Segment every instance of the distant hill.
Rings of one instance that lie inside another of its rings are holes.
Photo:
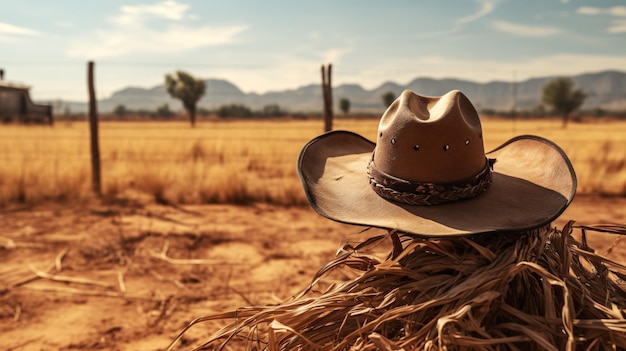
[[[540,104],[543,84],[556,77],[550,77],[532,78],[518,83],[498,81],[483,83],[454,79],[417,78],[406,85],[388,82],[372,90],[367,90],[356,84],[344,84],[333,87],[333,97],[336,107],[340,98],[348,98],[351,102],[351,112],[382,112],[384,108],[381,96],[389,90],[398,95],[406,88],[424,95],[438,96],[455,89],[464,92],[479,110],[491,109],[501,111],[511,110],[515,96],[517,110],[532,109]],[[199,107],[214,110],[225,104],[243,104],[254,110],[261,110],[265,105],[278,104],[282,110],[292,112],[321,112],[322,105],[321,86],[317,84],[304,86],[291,90],[269,92],[262,94],[242,92],[238,87],[229,81],[218,79],[207,79],[207,92],[199,103]],[[614,71],[605,71],[571,76],[577,86],[589,95],[582,109],[591,109],[600,108],[605,110],[620,111],[626,110],[626,72]],[[133,110],[141,109],[152,110],[167,103],[172,110],[178,110],[182,108],[180,101],[170,98],[162,84],[151,88],[130,87],[117,91],[108,98],[98,101],[98,110],[104,112],[112,111],[116,106],[121,105]],[[85,103],[64,103],[73,112],[82,112],[87,110]]]

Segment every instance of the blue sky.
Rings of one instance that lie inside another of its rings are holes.
[[[295,88],[320,81],[320,65],[333,63],[333,84],[354,83],[370,89],[390,80],[404,85],[416,77],[457,78],[480,82],[523,80],[534,76],[567,75],[611,69],[626,71],[626,5],[623,0],[578,1],[574,0],[321,0],[307,1],[281,0],[219,0],[118,1],[40,0],[11,1],[3,0],[0,13],[0,68],[4,68],[6,81],[30,85],[34,99],[86,100],[86,61],[96,61],[96,87],[98,98],[106,97],[115,91],[128,86],[149,87],[162,83],[165,74],[183,69],[198,77],[227,79],[246,92],[263,92]]]

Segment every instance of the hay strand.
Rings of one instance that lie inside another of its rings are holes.
[[[87,285],[93,285],[111,289],[112,285],[108,283],[85,278],[55,275],[39,270],[35,266],[31,264],[29,268],[37,277],[53,281],[68,283],[73,283]]]
[[[219,265],[223,266],[230,265],[240,265],[243,263],[237,262],[227,262],[215,260],[205,259],[182,259],[172,258],[168,256],[169,247],[169,243],[170,242],[166,241],[162,249],[159,253],[152,251],[149,252],[150,256],[154,258],[159,259],[170,264],[175,265]]]
[[[347,245],[340,250],[334,260],[323,266],[313,279],[311,285],[300,294],[276,306],[257,306],[199,318],[189,324],[170,346],[169,351],[188,329],[208,320],[232,320],[232,322],[192,350],[244,349],[249,350],[548,350],[626,350],[626,267],[597,254],[584,242],[578,242],[571,234],[574,229],[626,235],[625,226],[575,226],[570,221],[562,230],[546,227],[526,232],[431,240],[402,236],[402,240],[393,232],[389,234],[393,249],[385,260],[367,252],[368,246],[377,244],[382,238],[370,239],[356,250]],[[313,286],[322,285],[331,272],[348,269],[357,273],[355,278],[346,281],[323,293],[315,293]]]

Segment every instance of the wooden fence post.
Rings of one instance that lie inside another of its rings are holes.
[[[323,116],[324,114],[324,131],[327,132],[332,130],[333,116],[332,93],[332,86],[331,82],[332,70],[332,66],[330,63],[326,72],[324,64],[321,68],[322,78],[322,95],[324,103]]]
[[[88,61],[88,80],[89,102],[89,123],[90,129],[91,151],[92,175],[92,182],[93,190],[99,197],[101,194],[101,178],[100,155],[99,148],[98,125],[98,118],[94,82],[94,61]]]

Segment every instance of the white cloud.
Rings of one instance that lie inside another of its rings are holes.
[[[585,6],[577,8],[577,13],[587,15],[599,15],[603,14],[618,17],[626,17],[626,6],[616,6],[608,8],[602,8],[594,7]]]
[[[491,27],[497,30],[519,36],[528,37],[542,37],[555,35],[560,33],[561,29],[555,27],[539,26],[534,26],[518,24],[513,23],[504,21],[491,21]]]
[[[75,24],[69,21],[57,21],[53,23],[55,24],[54,25],[58,27],[65,28],[73,28]]]
[[[608,14],[613,15],[611,16],[626,17],[626,6],[616,6],[608,9]]]
[[[166,53],[186,51],[206,46],[218,45],[230,43],[236,35],[245,30],[246,26],[213,27],[207,26],[192,28],[180,26],[169,26],[165,31],[159,31],[148,29],[139,29],[129,32],[124,30],[98,31],[94,38],[75,42],[67,53],[69,57],[91,58],[91,59],[117,57],[136,52],[147,53]]]
[[[616,6],[608,8],[604,8],[592,7],[584,6],[577,9],[577,13],[585,15],[608,15],[608,16],[621,18],[622,17],[626,17],[626,6]],[[613,34],[626,32],[626,20],[620,19],[613,19],[610,26],[607,28],[607,32]]]
[[[183,20],[185,12],[189,9],[189,5],[177,3],[178,2],[169,0],[160,3],[149,5],[145,4],[134,6],[128,5],[124,5],[119,9],[122,12],[110,18],[110,21],[120,26],[127,27],[133,27],[139,25],[152,18],[172,20],[173,21]]]
[[[183,21],[188,19],[193,21],[193,15],[186,16],[189,6],[175,1],[165,1],[156,4],[131,6],[127,5],[121,7],[119,13],[109,18],[112,28],[99,30],[87,36],[74,40],[66,52],[67,56],[91,59],[117,57],[133,53],[166,53],[186,51],[206,46],[221,45],[234,42],[236,35],[248,29],[247,25],[211,26],[207,25],[192,27]],[[156,22],[161,26],[151,26],[152,22]]]
[[[477,2],[481,4],[480,8],[477,12],[457,20],[457,25],[461,26],[475,21],[491,13],[495,8],[496,2],[488,0],[478,0]]]
[[[323,62],[336,63],[337,63],[341,62],[341,58],[351,51],[351,49],[349,48],[332,48],[334,49],[329,49],[323,52],[322,53],[321,55]]]
[[[415,38],[421,39],[445,36],[447,36],[461,31],[465,25],[478,20],[488,15],[493,12],[499,0],[476,0],[481,6],[476,12],[461,18],[457,19],[452,27],[447,29],[427,32],[422,32],[415,35]]]
[[[577,13],[587,15],[598,15],[602,13],[602,11],[600,8],[584,6],[577,9]]]
[[[626,20],[617,20],[613,21],[611,26],[607,29],[607,32],[612,33],[626,33]]]
[[[30,29],[9,24],[10,23],[0,22],[0,35],[6,35],[4,36],[15,35],[21,35],[34,36],[39,35],[39,32],[35,30]]]

